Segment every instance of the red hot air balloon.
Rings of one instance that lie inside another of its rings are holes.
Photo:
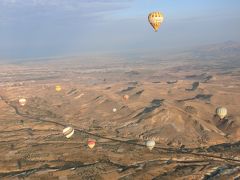
[[[88,141],[88,147],[91,149],[93,149],[96,143],[96,140],[90,139]]]

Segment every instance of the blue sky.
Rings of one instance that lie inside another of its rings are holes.
[[[236,41],[240,41],[240,0],[178,0],[0,0],[0,59],[23,58],[29,58],[55,56],[79,55],[83,53],[102,53],[155,52],[168,50],[182,49],[205,44],[221,42],[231,40]],[[147,20],[148,13],[155,10],[160,10],[165,16],[165,20],[159,32],[154,33]]]

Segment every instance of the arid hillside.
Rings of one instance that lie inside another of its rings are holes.
[[[223,45],[214,48],[200,49],[198,54],[183,53],[160,60],[152,59],[138,59],[131,61],[117,57],[95,58],[87,57],[64,59],[55,59],[47,61],[30,62],[11,64],[1,64],[0,69],[0,134],[0,175],[1,179],[144,179],[240,179],[240,58],[234,55],[238,46],[229,42],[224,44],[225,49],[233,49],[230,60],[220,54],[218,58],[211,58]],[[74,135],[68,139],[61,133],[65,126],[72,126],[75,130]],[[228,114],[223,120],[216,115],[216,108],[222,106],[228,109]],[[157,143],[152,151],[148,150],[144,143],[148,140],[153,140]],[[90,138],[96,140],[96,146],[92,149],[88,148],[87,142]],[[20,106],[18,100],[24,97],[27,101],[25,106]],[[60,92],[56,92],[55,85],[59,85],[63,88]],[[123,95],[128,95],[129,99],[124,99]],[[198,60],[203,57],[203,61]]]

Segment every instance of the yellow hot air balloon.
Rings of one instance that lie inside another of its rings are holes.
[[[55,88],[56,91],[59,92],[60,92],[62,88],[61,87],[60,85],[56,85]]]
[[[25,98],[21,98],[20,100],[19,98],[19,103],[22,107],[23,106],[25,105],[27,100]]]
[[[151,25],[154,29],[155,32],[157,32],[164,19],[164,15],[160,12],[151,12],[148,17],[148,20]]]
[[[74,133],[74,129],[71,127],[67,127],[63,129],[63,133],[65,137],[66,135],[66,138],[70,138]]]
[[[216,113],[220,118],[221,119],[225,118],[227,114],[227,109],[224,107],[219,107],[216,109]]]

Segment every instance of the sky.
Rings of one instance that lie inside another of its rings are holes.
[[[118,53],[123,53],[133,52],[135,53],[169,51],[179,49],[189,48],[200,45],[228,41],[240,41],[240,1],[238,0],[168,0],[0,0],[0,59],[21,59],[45,57],[53,57],[79,55],[83,54]],[[164,15],[165,19],[159,31],[155,33],[149,24],[147,19],[148,15],[152,11],[161,11]]]

